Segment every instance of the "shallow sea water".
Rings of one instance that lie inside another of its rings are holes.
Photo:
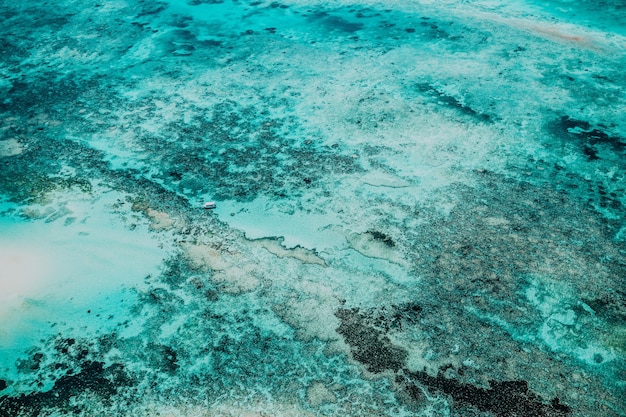
[[[0,2],[0,416],[626,416],[626,9],[622,1],[358,1],[142,0]],[[202,209],[205,201],[216,201],[215,210]]]

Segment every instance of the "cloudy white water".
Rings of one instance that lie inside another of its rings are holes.
[[[335,1],[171,0],[0,2],[0,416],[19,416],[619,416],[626,415],[626,158],[626,10],[620,1]]]

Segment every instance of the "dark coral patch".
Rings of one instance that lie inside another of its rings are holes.
[[[464,104],[458,99],[443,92],[427,83],[421,83],[417,85],[417,90],[421,93],[434,99],[440,104],[454,110],[460,114],[466,116],[468,116],[480,122],[486,123],[487,122],[493,122],[490,115],[483,113],[481,113]]]
[[[224,0],[189,0],[187,3],[190,5],[195,6],[205,4],[211,5],[224,3]]]
[[[313,21],[317,21],[321,23],[331,30],[336,30],[341,32],[352,33],[356,32],[364,28],[364,24],[359,22],[351,22],[339,16],[333,15],[326,12],[318,12],[311,15],[310,20]]]
[[[2,407],[0,411],[0,417],[11,417],[19,415],[30,416],[39,416],[43,410],[54,407],[64,409],[70,406],[70,397],[83,394],[87,391],[95,395],[104,402],[117,393],[119,387],[131,386],[131,380],[121,364],[115,364],[105,368],[103,362],[87,361],[82,364],[82,370],[78,373],[61,377],[55,383],[52,389],[46,392],[39,392],[28,394],[23,394],[17,397],[4,396],[0,397],[0,403]]]
[[[562,417],[569,415],[571,408],[561,403],[557,397],[548,403],[544,403],[540,397],[529,389],[526,381],[490,381],[490,388],[486,389],[469,384],[464,384],[456,380],[445,378],[441,372],[435,377],[429,375],[425,372],[408,372],[407,376],[435,391],[449,395],[454,401],[456,409],[459,405],[470,406],[482,412],[489,412],[498,417],[518,417],[529,416]],[[421,401],[421,390],[412,388],[405,391],[410,395],[415,392],[419,394],[412,398],[417,401]],[[399,375],[396,379],[405,386],[410,387],[409,379]]]
[[[337,330],[344,338],[350,346],[352,354],[356,360],[364,364],[370,372],[378,373],[387,370],[397,371],[403,367],[408,355],[405,350],[393,345],[389,339],[379,330],[367,324],[365,316],[356,309],[340,309],[335,314],[341,320],[341,324]]]
[[[395,243],[393,239],[389,236],[384,233],[375,230],[371,230],[367,232],[367,233],[375,239],[383,243],[387,246],[391,247],[395,247]]]
[[[626,292],[617,291],[613,294],[607,295],[601,298],[595,299],[587,299],[583,300],[594,312],[594,313],[608,322],[618,325],[626,322]]]
[[[404,322],[408,320],[415,323],[423,313],[423,308],[415,302],[393,307],[393,314],[386,318],[382,316],[375,317],[369,312],[356,308],[338,310],[335,314],[342,322],[337,330],[349,345],[354,359],[361,363],[371,372],[378,373],[391,370],[396,373],[395,381],[411,402],[420,403],[424,400],[424,392],[429,390],[436,394],[441,394],[451,397],[453,409],[457,412],[476,410],[498,417],[518,417],[529,416],[564,417],[569,415],[571,411],[570,407],[561,403],[557,397],[548,402],[529,389],[527,382],[523,380],[505,381],[489,381],[489,388],[484,388],[447,376],[450,369],[454,370],[452,366],[441,368],[436,376],[431,376],[425,371],[408,371],[405,365],[408,354],[404,349],[393,344],[386,333],[390,328],[398,326],[384,325],[381,320],[391,321],[395,320]],[[463,369],[458,369],[457,373],[463,376]]]
[[[156,174],[171,188],[198,194],[209,192],[217,199],[235,199],[241,201],[251,201],[260,194],[270,194],[274,197],[293,197],[302,192],[303,185],[314,187],[321,177],[333,173],[350,173],[363,171],[355,159],[332,147],[322,147],[304,146],[297,135],[285,133],[298,130],[291,119],[280,120],[268,118],[253,107],[242,107],[233,102],[227,101],[214,106],[210,118],[198,118],[188,125],[173,123],[168,127],[168,137],[182,139],[175,142],[152,135],[142,136],[142,143],[145,148],[159,155],[159,166],[165,168],[164,172]],[[177,172],[173,177],[170,172]]]
[[[604,145],[609,147],[614,152],[624,152],[626,149],[626,138],[611,135],[606,132],[606,126],[600,126],[594,127],[589,122],[572,118],[568,116],[563,116],[558,119],[548,124],[548,128],[554,135],[563,139],[579,141],[583,152],[587,156],[589,160],[595,160],[599,159],[597,145]]]

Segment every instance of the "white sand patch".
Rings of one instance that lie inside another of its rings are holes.
[[[212,270],[211,279],[215,282],[223,286],[222,290],[227,292],[234,293],[246,292],[255,290],[260,284],[257,271],[258,265],[252,260],[245,258],[240,254],[236,253],[221,252],[214,248],[208,245],[183,242],[181,246],[187,259],[188,259],[194,268],[203,271]]]
[[[273,401],[265,403],[258,401],[251,401],[242,398],[238,402],[225,397],[221,398],[209,407],[192,406],[182,405],[177,407],[173,406],[161,405],[158,400],[152,404],[147,404],[143,410],[137,411],[135,415],[142,417],[151,417],[155,416],[170,417],[267,417],[271,416],[292,417],[314,417],[314,414],[308,412],[302,409],[299,405],[286,402]]]
[[[0,157],[6,157],[18,155],[22,153],[26,149],[24,145],[22,145],[17,139],[11,138],[13,139],[9,139],[0,141]]]
[[[296,329],[297,338],[308,341],[315,339],[325,341],[334,342],[339,346],[344,346],[343,339],[340,338],[336,331],[340,324],[339,320],[335,314],[339,304],[336,298],[319,298],[313,297],[301,299],[294,296],[282,305],[276,306],[275,311],[284,321]]]
[[[499,217],[487,217],[483,219],[485,223],[491,226],[500,227],[508,226],[510,223],[507,219]]]
[[[556,43],[565,44],[566,46],[578,49],[585,49],[603,53],[619,50],[623,49],[626,44],[626,38],[616,33],[611,33],[610,37],[607,37],[605,32],[596,30],[583,26],[557,20],[550,18],[543,20],[535,18],[531,19],[515,16],[504,16],[500,13],[486,12],[473,10],[464,12],[470,19],[487,22],[489,21],[500,24],[531,33],[533,35]]]
[[[285,239],[280,243],[282,247],[289,249],[299,246],[306,249],[315,250],[319,253],[328,248],[344,246],[345,238],[328,227],[341,222],[333,213],[325,214],[307,213],[288,206],[283,206],[265,197],[260,197],[249,203],[242,203],[234,201],[220,201],[215,211],[223,222],[228,223],[230,227],[243,231],[247,239],[256,239],[280,237]],[[210,196],[206,196],[205,200],[210,200]]]
[[[162,256],[155,244],[149,241],[142,241],[144,236],[134,236],[130,231],[114,230],[108,233],[102,230],[93,230],[88,234],[75,234],[56,225],[38,224],[23,226],[17,226],[28,230],[22,230],[18,236],[4,235],[0,236],[0,261],[2,265],[0,272],[0,317],[6,318],[6,314],[18,313],[27,300],[39,300],[52,307],[58,303],[71,308],[90,308],[90,302],[101,293],[118,291],[121,287],[141,284],[146,275],[154,271],[155,266],[160,263]],[[56,315],[57,311],[48,316],[52,320]],[[0,325],[0,335],[4,326]]]
[[[145,38],[133,45],[133,46],[128,52],[126,56],[127,59],[132,60],[143,61],[148,59],[156,52],[157,48],[152,38]]]
[[[85,52],[65,46],[57,52],[53,54],[48,57],[49,60],[53,60],[62,64],[67,61],[75,61],[81,63],[88,63],[92,62],[96,60],[101,57],[95,52]]]
[[[308,402],[314,407],[317,407],[325,403],[332,403],[336,402],[336,397],[323,383],[319,382],[315,382],[307,388],[307,393],[306,397]]]
[[[168,230],[174,227],[176,223],[167,213],[148,208],[146,211],[147,216],[149,217],[151,221],[150,228],[157,231],[162,230]]]
[[[0,317],[3,311],[9,308],[17,301],[21,298],[28,297],[38,294],[42,289],[49,285],[47,283],[51,264],[53,263],[52,254],[44,251],[40,248],[16,247],[16,245],[0,241],[0,265],[2,265],[0,272]]]
[[[45,222],[0,216],[0,349],[4,352],[12,351],[16,354],[41,339],[66,328],[84,332],[96,332],[117,322],[108,320],[109,315],[120,321],[127,313],[126,308],[132,297],[127,289],[144,285],[145,278],[151,274],[158,274],[160,266],[167,253],[149,231],[147,224],[141,224],[132,231],[111,211],[112,205],[123,196],[114,192],[102,194],[99,198],[75,192],[55,193],[54,201],[70,208],[67,215]],[[7,364],[14,362],[7,358]]]
[[[220,253],[214,248],[210,246],[202,244],[194,244],[183,242],[181,246],[185,252],[186,257],[196,269],[210,269],[216,271],[227,269],[229,266]]]

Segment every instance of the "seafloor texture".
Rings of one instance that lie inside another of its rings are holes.
[[[0,1],[0,416],[626,416],[626,8],[623,1],[384,1],[119,0]],[[216,210],[203,210],[204,201],[217,201]]]

